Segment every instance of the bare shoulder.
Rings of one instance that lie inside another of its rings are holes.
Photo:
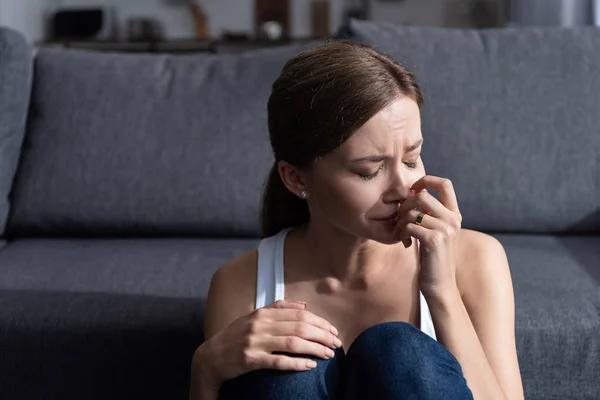
[[[253,311],[255,303],[256,283],[257,249],[245,253],[229,261],[220,267],[212,277],[206,305],[205,324],[205,338],[208,339],[240,317]]]
[[[486,246],[494,246],[498,240],[494,237],[486,233],[470,229],[462,228],[460,232],[459,247],[460,251],[459,255],[464,257],[466,252],[476,250],[480,250],[485,249]]]
[[[524,395],[517,354],[515,331],[515,301],[510,268],[505,250],[500,241],[491,235],[471,230],[463,229],[460,234],[459,244],[460,250],[459,261],[457,265],[457,281],[462,299],[486,356],[507,398],[512,399],[523,399]]]
[[[483,274],[504,274],[506,271],[482,271],[480,269],[490,267],[483,260],[496,257],[505,257],[504,249],[501,243],[494,237],[490,235],[479,231],[462,228],[458,244],[457,261],[456,265],[457,279],[459,290],[462,296],[477,286],[476,280]]]

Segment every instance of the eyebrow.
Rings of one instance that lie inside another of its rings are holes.
[[[379,162],[384,160],[388,157],[384,155],[379,154],[381,155],[372,155],[355,159],[351,160],[353,163],[366,161],[375,162]],[[413,144],[405,147],[405,152],[409,152],[414,150],[421,146],[424,140],[422,139],[419,140]]]

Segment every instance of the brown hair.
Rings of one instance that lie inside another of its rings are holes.
[[[289,191],[282,182],[277,166],[281,159],[301,169],[308,168],[314,161],[339,147],[372,117],[400,96],[408,96],[415,100],[420,107],[423,102],[423,97],[414,75],[405,67],[390,56],[364,44],[348,41],[331,41],[298,53],[286,63],[278,79],[274,82],[268,104],[268,128],[275,161],[268,177],[263,195],[261,215],[262,237],[272,236],[284,228],[309,222],[310,217],[307,203]]]

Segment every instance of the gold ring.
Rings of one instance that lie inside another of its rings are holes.
[[[420,213],[419,213],[416,219],[416,225],[422,225],[422,221],[424,217],[426,214],[422,212]]]

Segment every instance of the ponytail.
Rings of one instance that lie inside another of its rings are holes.
[[[303,224],[309,221],[310,217],[307,203],[288,190],[281,179],[277,166],[277,162],[275,162],[269,174],[265,187],[262,200],[261,211],[261,238],[273,236],[283,229],[289,227]]]

